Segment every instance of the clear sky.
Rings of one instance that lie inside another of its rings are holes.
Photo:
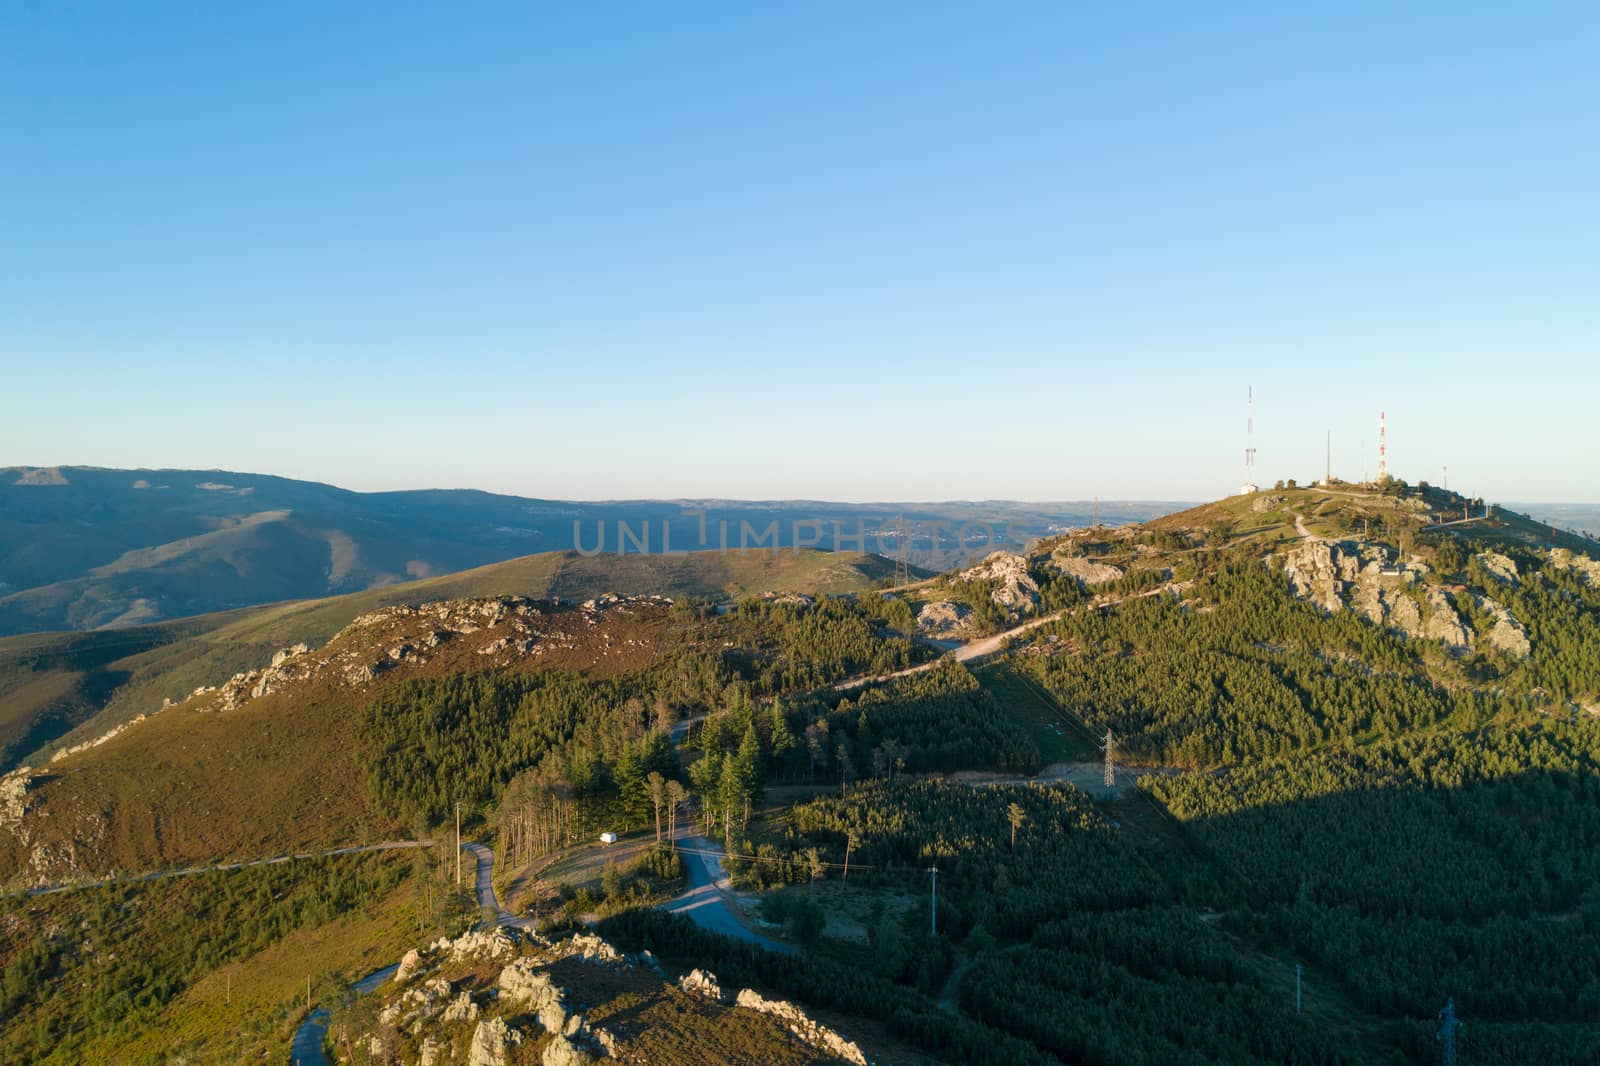
[[[254,4],[0,3],[0,465],[186,466],[276,473],[363,488],[468,486],[550,497],[700,496],[924,499],[1207,498],[1240,482],[1245,389],[1255,386],[1259,480],[1319,475],[1329,428],[1339,476],[1375,470],[1377,412],[1387,409],[1393,472],[1503,499],[1600,501],[1600,5],[1574,4],[689,3]]]

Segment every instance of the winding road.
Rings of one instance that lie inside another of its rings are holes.
[[[689,835],[686,831],[679,834],[680,852],[689,886],[681,895],[662,905],[661,909],[687,917],[705,929],[783,953],[793,953],[789,946],[760,935],[743,924],[732,909],[730,880],[717,857],[721,849],[705,837]]]

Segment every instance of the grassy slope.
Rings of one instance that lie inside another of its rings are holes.
[[[295,1026],[303,1018],[308,977],[314,1002],[333,1002],[350,982],[393,962],[418,935],[413,872],[386,894],[368,899],[321,924],[280,931],[257,949],[225,947],[221,963],[202,963],[181,945],[218,935],[211,911],[224,911],[247,923],[255,908],[228,904],[222,895],[261,881],[262,871],[154,883],[129,889],[119,917],[98,935],[80,922],[89,901],[83,893],[0,901],[0,963],[9,963],[33,930],[45,930],[61,951],[53,967],[35,979],[39,985],[0,1027],[25,1026],[36,1041],[42,1014],[54,1015],[57,1032],[30,1049],[35,1061],[121,1063],[283,1061]],[[138,995],[149,978],[176,981],[178,994],[152,1011],[138,1011],[136,1024],[98,1031],[82,1021],[106,995],[96,984],[107,980],[99,954],[108,951],[130,963],[135,953],[152,968],[143,978],[124,974],[114,982]],[[412,860],[403,856],[332,859],[328,870],[343,878],[361,865],[406,870]]]
[[[874,555],[782,551],[700,552],[679,556],[605,555],[585,557],[573,552],[543,553],[444,576],[322,599],[293,601],[147,626],[87,633],[42,634],[0,639],[0,772],[24,761],[36,762],[51,749],[88,739],[136,715],[159,709],[164,698],[177,701],[202,684],[215,684],[238,672],[260,666],[278,649],[300,642],[319,645],[356,617],[383,606],[471,596],[512,595],[585,599],[611,591],[716,598],[783,590],[834,594],[867,587],[893,571],[892,563]]]

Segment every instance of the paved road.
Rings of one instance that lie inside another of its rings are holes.
[[[528,917],[519,918],[500,905],[495,894],[492,881],[494,855],[491,848],[481,843],[465,841],[461,846],[462,850],[472,855],[475,861],[474,884],[476,900],[480,911],[491,911],[495,916],[496,926],[519,928],[531,931],[535,929],[535,919]]]
[[[681,831],[678,839],[681,848],[690,849],[680,851],[688,881],[688,888],[679,896],[663,905],[661,909],[686,916],[705,929],[784,953],[793,951],[788,946],[763,936],[746,927],[733,912],[729,894],[731,890],[729,879],[717,857],[722,850],[706,838]]]

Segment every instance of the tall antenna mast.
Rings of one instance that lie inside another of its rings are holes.
[[[1326,460],[1324,484],[1325,487],[1331,487],[1332,482],[1331,475],[1331,429],[1327,431],[1326,456]]]
[[[1443,1044],[1443,1066],[1456,1066],[1456,1037],[1462,1026],[1456,1014],[1452,997],[1447,997],[1447,1005],[1437,1013],[1441,1026],[1436,1038]]]
[[[1388,476],[1388,472],[1386,456],[1386,413],[1380,410],[1380,419],[1378,453],[1378,479],[1380,483],[1386,480]]]
[[[1247,390],[1247,446],[1245,450],[1245,474],[1244,483],[1239,491],[1242,496],[1257,492],[1257,486],[1255,480],[1255,449],[1253,443],[1253,386]]]

